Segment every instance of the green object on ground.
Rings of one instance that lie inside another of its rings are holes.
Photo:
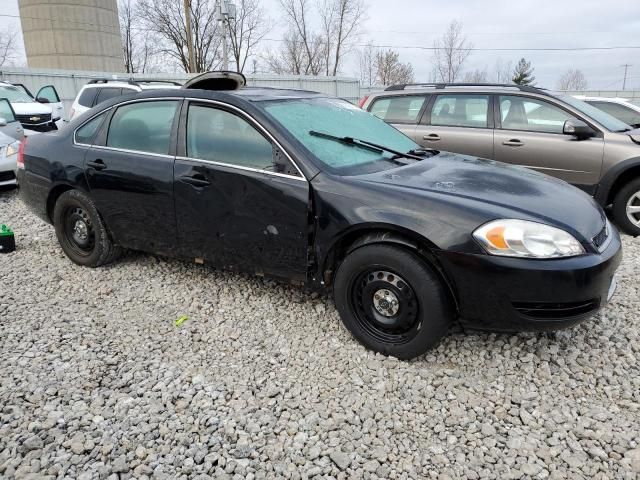
[[[176,327],[180,327],[187,319],[188,321],[188,316],[184,315],[185,316],[182,316],[173,322]]]
[[[13,236],[14,234],[10,227],[5,224],[2,224],[0,227],[0,236]]]

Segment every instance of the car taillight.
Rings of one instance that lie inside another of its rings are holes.
[[[20,143],[18,150],[17,164],[17,168],[20,169],[24,170],[25,169],[24,156],[24,151],[27,140],[27,137],[25,136]]]
[[[360,108],[363,108],[363,106],[366,102],[368,100],[369,96],[365,96],[360,100],[359,105]]]

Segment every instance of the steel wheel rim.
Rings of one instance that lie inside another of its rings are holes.
[[[630,197],[627,203],[626,208],[626,213],[628,218],[631,223],[637,227],[640,227],[640,190]]]
[[[422,326],[419,320],[419,305],[418,300],[411,286],[399,275],[385,268],[370,268],[355,276],[350,289],[350,303],[356,321],[361,328],[377,341],[397,345],[406,343],[413,339]],[[391,303],[395,300],[396,304]]]
[[[64,233],[67,243],[76,255],[86,257],[92,254],[95,246],[95,231],[89,214],[81,206],[75,206],[67,209],[64,216]]]

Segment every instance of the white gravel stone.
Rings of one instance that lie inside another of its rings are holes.
[[[116,263],[99,269],[80,268],[63,256],[52,228],[31,215],[12,191],[0,193],[0,223],[7,223],[16,231],[17,251],[0,258],[0,478],[169,479],[279,478],[504,479],[636,478],[640,471],[640,337],[638,326],[640,307],[640,239],[624,238],[625,257],[618,273],[619,288],[611,303],[593,319],[570,329],[550,334],[515,334],[465,333],[457,326],[439,346],[418,360],[403,362],[366,351],[345,331],[330,298],[265,279],[217,271],[209,267],[138,253],[128,253]],[[183,314],[190,318],[180,328],[172,323]]]

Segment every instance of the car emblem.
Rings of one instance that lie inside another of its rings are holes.
[[[39,121],[40,119],[40,117],[36,116],[32,117],[30,117],[29,120],[32,121]]]

